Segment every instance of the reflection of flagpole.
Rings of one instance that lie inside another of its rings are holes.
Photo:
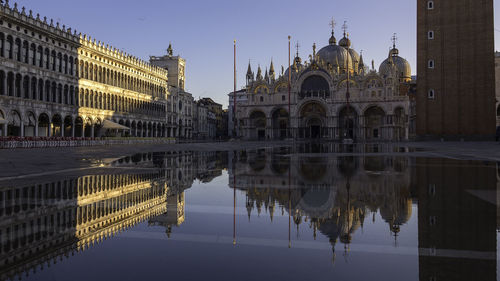
[[[233,171],[233,209],[233,245],[236,245],[236,224],[235,226],[236,221],[236,217],[235,213],[236,209],[236,174],[234,169]]]
[[[290,169],[289,167],[288,180],[288,199],[289,207],[288,205],[289,212],[288,231],[288,247],[291,248],[291,197],[290,180]]]

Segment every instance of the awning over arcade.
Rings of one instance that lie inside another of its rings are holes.
[[[104,120],[102,127],[104,129],[122,130],[129,130],[131,129],[127,127],[116,123],[109,120]]]

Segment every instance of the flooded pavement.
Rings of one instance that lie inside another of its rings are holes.
[[[418,280],[423,281],[458,280],[497,280],[499,215],[497,205],[500,165],[495,162],[427,157],[418,157],[414,153],[427,151],[402,146],[382,145],[301,144],[294,146],[216,152],[198,151],[172,151],[141,153],[91,162],[91,167],[49,174],[24,176],[0,181],[0,280],[248,280]]]

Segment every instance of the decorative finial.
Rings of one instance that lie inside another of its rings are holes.
[[[29,13],[29,17],[32,18],[33,18],[33,12],[30,8]]]
[[[343,31],[344,38],[345,36],[346,38],[346,34],[348,37],[347,30],[348,28],[347,21],[344,21],[344,23],[342,27]]]
[[[374,60],[372,60],[372,70],[375,70],[375,67]]]
[[[391,39],[393,43],[393,49],[397,48],[396,47],[396,43],[398,39],[397,35],[398,34],[394,33]]]
[[[332,29],[332,37],[334,34],[334,30],[336,26],[336,22],[333,16],[330,22],[330,26]]]
[[[297,41],[295,46],[296,48],[296,57],[299,57],[299,51],[300,45],[298,41]]]
[[[26,14],[24,5],[22,8],[22,13],[21,11],[22,15],[25,15]]]
[[[317,44],[313,43],[313,58],[317,57],[316,56],[316,45]]]

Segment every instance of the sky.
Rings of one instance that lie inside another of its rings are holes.
[[[249,1],[233,0],[188,0],[176,1],[154,0],[87,0],[83,1],[65,0],[17,0],[18,5],[53,20],[144,60],[149,60],[149,56],[165,55],[168,44],[172,43],[174,54],[186,58],[186,89],[194,98],[209,97],[227,107],[229,94],[233,89],[233,40],[237,40],[237,89],[245,87],[245,76],[249,60],[255,73],[259,64],[264,72],[273,60],[277,72],[288,65],[288,35],[292,36],[292,46],[299,42],[299,55],[305,60],[312,51],[312,46],[315,42],[318,50],[327,45],[331,30],[329,24],[333,16],[337,24],[335,34],[338,41],[342,38],[342,25],[346,20],[354,50],[363,51],[364,62],[369,66],[374,59],[376,69],[387,57],[394,32],[398,38],[397,45],[401,55],[411,63],[413,75],[416,73],[416,0],[352,0],[348,1],[326,0],[253,0]],[[495,17],[495,48],[500,51],[500,21]],[[495,16],[500,10],[500,0],[494,0]]]

